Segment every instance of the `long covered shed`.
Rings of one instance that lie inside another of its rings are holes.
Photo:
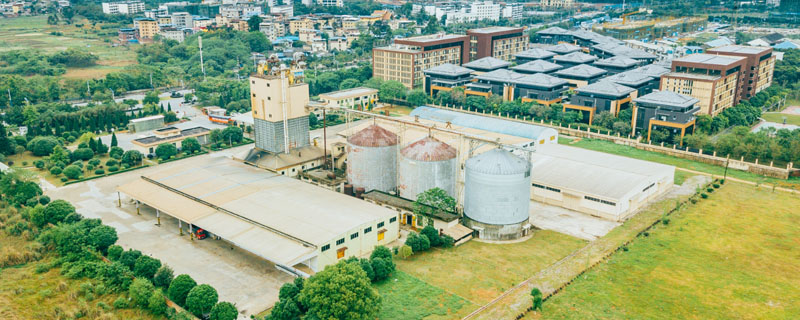
[[[262,170],[225,157],[204,157],[185,161],[179,166],[173,166],[144,175],[133,181],[118,187],[120,191],[139,203],[143,203],[157,210],[157,214],[167,214],[193,227],[202,228],[227,241],[275,264],[279,269],[298,275],[307,276],[300,264],[315,272],[346,257],[363,255],[373,250],[376,245],[384,245],[397,239],[399,228],[395,211],[301,181]]]

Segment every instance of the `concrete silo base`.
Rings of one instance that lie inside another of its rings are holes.
[[[483,223],[473,220],[466,216],[464,216],[464,225],[478,232],[477,239],[502,241],[503,240],[514,240],[527,235],[531,232],[531,226],[528,219],[518,223],[513,224],[499,225],[489,224]]]

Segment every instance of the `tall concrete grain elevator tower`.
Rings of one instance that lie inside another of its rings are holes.
[[[258,149],[275,153],[289,153],[290,149],[301,148],[309,145],[309,119],[305,107],[309,101],[309,87],[307,83],[296,82],[291,69],[284,70],[260,71],[250,77],[251,104],[254,120],[255,144]]]

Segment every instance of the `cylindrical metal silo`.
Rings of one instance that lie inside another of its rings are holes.
[[[529,217],[531,180],[530,173],[530,163],[506,150],[497,148],[466,160],[464,210],[465,224],[478,231],[480,239],[501,240],[516,239],[527,233]]]
[[[432,137],[426,137],[406,146],[401,151],[401,158],[399,164],[399,171],[398,192],[400,197],[416,201],[418,194],[437,187],[446,191],[448,195],[454,196],[457,161],[457,150],[449,145]]]
[[[398,142],[398,135],[374,124],[348,137],[347,156],[347,180],[356,188],[364,188],[365,192],[376,190],[387,192],[393,191],[396,187],[396,166]]]

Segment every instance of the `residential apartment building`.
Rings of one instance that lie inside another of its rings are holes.
[[[343,7],[343,0],[317,0],[317,2],[319,5],[326,6],[332,6]]]
[[[193,28],[196,29],[207,28],[207,27],[212,25],[215,21],[216,20],[205,17],[198,17],[193,19]]]
[[[746,58],[744,66],[744,71],[740,80],[742,90],[737,93],[738,100],[748,99],[771,85],[772,81],[776,58],[772,54],[773,49],[768,47],[758,47],[734,45],[719,47],[706,50],[706,54],[713,54],[742,57]]]
[[[159,33],[163,39],[167,39],[174,40],[178,42],[183,42],[185,39],[186,31],[171,26],[162,28]],[[191,31],[187,29],[187,31],[191,33]]]
[[[740,78],[744,72],[746,58],[740,57],[705,54],[694,54],[672,60],[672,72],[661,76],[660,90],[670,91],[691,96],[700,100],[697,104],[700,108],[699,113],[713,116],[738,103],[737,91],[740,85]]]
[[[410,89],[422,85],[424,77],[423,71],[445,63],[459,65],[469,61],[469,36],[463,35],[435,34],[408,38],[396,39],[392,45],[373,49],[373,76],[383,80],[397,80]]]
[[[193,19],[192,15],[187,12],[177,12],[172,14],[172,24],[178,28],[192,28],[193,26]]]
[[[378,99],[378,90],[365,87],[359,87],[355,88],[320,94],[319,97],[328,107],[342,107],[361,110],[365,110],[368,105],[377,101]]]
[[[489,56],[511,62],[514,55],[527,49],[529,38],[521,27],[487,27],[485,28],[467,30],[467,36],[469,36],[470,50],[470,60],[475,60]]]
[[[543,7],[552,8],[566,8],[574,6],[574,0],[541,0],[539,4]]]
[[[138,29],[139,40],[148,39],[152,39],[158,34],[160,30],[158,22],[154,19],[150,18],[135,18],[134,21],[134,29]]]
[[[335,50],[341,51],[345,51],[349,49],[349,45],[346,37],[330,37],[328,40],[328,49],[332,51]]]
[[[279,37],[285,36],[285,26],[283,23],[269,22],[262,22],[259,26],[259,31],[265,34],[268,39],[273,43]]]
[[[145,10],[145,6],[144,2],[140,1],[124,1],[122,2],[103,2],[102,7],[103,13],[113,15],[117,15],[124,14],[131,15],[144,12]]]
[[[315,25],[317,21],[308,17],[297,17],[289,20],[289,33],[296,34],[302,30],[307,29],[315,29]]]

